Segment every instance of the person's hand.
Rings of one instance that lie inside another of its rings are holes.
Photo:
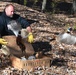
[[[33,43],[33,34],[30,32],[28,36],[28,42]]]
[[[5,45],[7,44],[6,40],[5,40],[1,38],[0,39],[0,44]]]

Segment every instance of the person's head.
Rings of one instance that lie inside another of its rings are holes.
[[[6,4],[5,10],[4,10],[7,16],[12,17],[13,17],[14,11],[14,6],[12,4],[8,4],[7,6]]]

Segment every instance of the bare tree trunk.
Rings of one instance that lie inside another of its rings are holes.
[[[76,15],[76,0],[73,0],[73,10],[75,17]]]
[[[48,0],[43,0],[42,5],[42,9],[40,10],[44,11],[46,6],[46,1]]]

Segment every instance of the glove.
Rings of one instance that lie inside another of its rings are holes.
[[[33,34],[30,32],[28,36],[28,42],[32,43],[33,41]]]
[[[5,45],[7,44],[6,40],[5,40],[1,38],[0,39],[0,44]]]

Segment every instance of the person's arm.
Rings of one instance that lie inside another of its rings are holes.
[[[5,28],[4,27],[6,26],[4,26],[2,17],[0,15],[0,44],[2,45],[6,45],[7,44],[6,40],[3,39],[1,35],[3,34]]]
[[[30,26],[29,26],[27,27],[26,28],[26,29],[29,33],[33,31],[32,30]]]
[[[3,45],[7,45],[7,41],[4,39],[0,38],[0,44]]]
[[[32,30],[30,26],[29,25],[26,29],[29,33],[28,38],[28,42],[32,43],[33,41],[33,35]]]
[[[27,21],[27,20],[21,17],[19,17],[18,20],[22,26],[22,28],[25,28],[28,32],[29,33],[28,38],[28,42],[32,43],[33,41],[33,35],[32,30],[30,25]]]

